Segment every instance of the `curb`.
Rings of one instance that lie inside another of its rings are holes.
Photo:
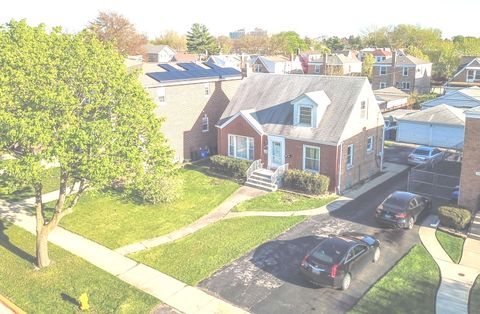
[[[21,309],[16,305],[9,300],[7,298],[0,294],[0,303],[4,304],[6,307],[12,311],[17,314],[26,314],[26,312]]]

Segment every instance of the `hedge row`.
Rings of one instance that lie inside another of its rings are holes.
[[[329,185],[329,177],[315,173],[308,172],[294,169],[286,171],[284,178],[284,186],[285,188],[304,192],[309,194],[313,194],[317,195],[325,193],[328,189]]]
[[[210,160],[212,169],[227,176],[232,177],[236,179],[240,179],[245,180],[246,178],[246,172],[250,165],[251,165],[252,161],[242,160],[220,155],[210,156]]]
[[[442,225],[453,228],[457,230],[464,229],[470,221],[472,217],[471,212],[466,209],[455,207],[446,206],[442,206],[438,208],[438,214]]]

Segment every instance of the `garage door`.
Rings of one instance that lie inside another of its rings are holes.
[[[416,144],[429,145],[428,143],[430,138],[430,125],[421,124],[417,123],[413,123],[405,121],[398,121],[397,136],[397,141],[401,142],[410,143]]]
[[[439,125],[432,125],[431,146],[436,146],[450,148],[448,147],[453,147],[464,141],[464,127],[458,127]]]
[[[397,141],[416,144],[448,148],[453,147],[464,141],[464,128],[462,127],[439,125],[440,124],[415,123],[404,121],[398,121]]]

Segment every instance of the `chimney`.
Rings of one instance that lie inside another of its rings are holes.
[[[326,52],[323,56],[323,73],[321,74],[326,75],[328,75],[327,70],[327,65],[328,55]]]
[[[396,77],[396,57],[397,53],[396,50],[393,50],[392,53],[392,76],[391,74],[392,80],[392,85],[393,87],[397,87],[395,83]]]

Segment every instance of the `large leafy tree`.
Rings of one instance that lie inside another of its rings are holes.
[[[286,32],[281,32],[277,34],[272,35],[270,39],[270,43],[271,47],[270,52],[278,54],[283,54],[287,55],[293,53],[295,53],[297,49],[304,50],[308,49],[308,45],[306,43],[299,35],[299,34],[293,31],[288,31]]]
[[[217,53],[219,49],[217,48],[214,37],[210,35],[208,28],[204,24],[194,23],[191,29],[187,34],[187,47],[188,51],[192,53],[203,54],[213,54]]]
[[[186,36],[183,34],[181,35],[176,32],[171,30],[167,30],[167,31],[153,41],[154,44],[162,44],[167,45],[174,49],[178,51],[185,51],[186,49]]]
[[[143,55],[144,51],[143,47],[148,41],[146,36],[137,32],[134,25],[125,17],[122,15],[115,13],[100,12],[98,16],[94,21],[90,22],[89,28],[94,32],[101,41],[113,43],[121,54],[132,55]]]
[[[47,31],[44,26],[30,27],[23,21],[13,21],[0,28],[0,145],[0,149],[14,155],[16,159],[6,164],[5,174],[12,187],[29,185],[35,187],[36,249],[38,267],[44,267],[50,264],[47,244],[49,234],[65,215],[69,214],[87,188],[105,188],[122,181],[126,191],[134,191],[145,199],[153,202],[167,200],[175,186],[170,183],[175,171],[172,162],[173,155],[160,131],[160,120],[153,115],[154,104],[140,84],[135,73],[129,74],[123,64],[123,57],[111,46],[101,42],[90,32],[86,31],[73,35],[64,33],[58,28]],[[53,213],[46,215],[42,197],[43,191],[42,180],[47,170],[41,165],[43,161],[60,163],[60,173],[58,182],[59,194]],[[74,184],[78,189],[78,193],[69,195],[70,187]]]
[[[367,53],[364,58],[363,62],[362,63],[362,75],[367,76],[370,80],[372,79],[373,65],[375,63],[375,59],[373,55],[369,53]]]

